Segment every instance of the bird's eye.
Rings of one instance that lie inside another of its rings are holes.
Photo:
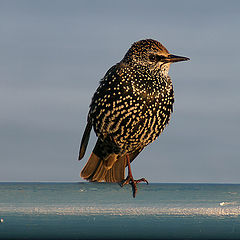
[[[157,59],[156,55],[152,54],[149,56],[149,60],[153,62],[157,60]]]
[[[166,59],[166,57],[162,55],[157,55],[157,61],[160,61]]]
[[[149,56],[149,60],[152,62],[162,61],[162,60],[166,59],[166,57],[162,55],[156,55],[152,54]]]

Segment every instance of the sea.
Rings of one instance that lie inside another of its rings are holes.
[[[148,184],[142,183],[138,184],[137,196],[133,198],[131,185],[127,185],[123,187],[116,183],[69,183],[51,183],[47,182],[35,183],[5,182],[0,184],[0,239],[240,239],[240,184],[194,184],[152,183]]]

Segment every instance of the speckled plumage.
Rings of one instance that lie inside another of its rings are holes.
[[[80,159],[83,157],[92,125],[98,138],[98,140],[93,152],[98,158],[99,163],[91,167],[91,175],[87,170],[88,166],[86,165],[82,172],[82,177],[91,181],[119,181],[124,179],[124,173],[119,174],[122,176],[115,178],[114,175],[117,171],[117,167],[110,175],[111,168],[118,165],[125,165],[121,169],[122,172],[126,166],[125,156],[128,155],[131,162],[141,152],[143,148],[155,140],[161,133],[169,122],[174,102],[174,93],[171,79],[168,75],[169,66],[172,62],[188,60],[187,58],[170,55],[166,48],[160,43],[151,39],[147,39],[134,43],[120,62],[110,68],[102,80],[92,99],[88,116],[88,126],[84,132],[87,137],[83,138],[80,150]],[[105,170],[98,174],[98,170],[99,166],[105,166]]]

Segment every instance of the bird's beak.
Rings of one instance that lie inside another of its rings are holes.
[[[165,59],[167,63],[168,62],[173,63],[173,62],[186,61],[191,60],[189,58],[181,56],[171,55],[172,54],[168,55],[169,56]]]

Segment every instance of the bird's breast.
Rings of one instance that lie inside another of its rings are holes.
[[[158,137],[169,120],[172,109],[173,99],[173,92],[171,82],[169,79],[163,79],[158,76],[151,76],[147,73],[145,74],[125,69],[125,71],[115,71],[105,76],[93,98],[90,111],[90,116],[92,120],[95,132],[99,137],[103,138],[110,135],[115,141],[118,146],[123,149],[130,149],[134,148],[140,144],[147,145]]]

